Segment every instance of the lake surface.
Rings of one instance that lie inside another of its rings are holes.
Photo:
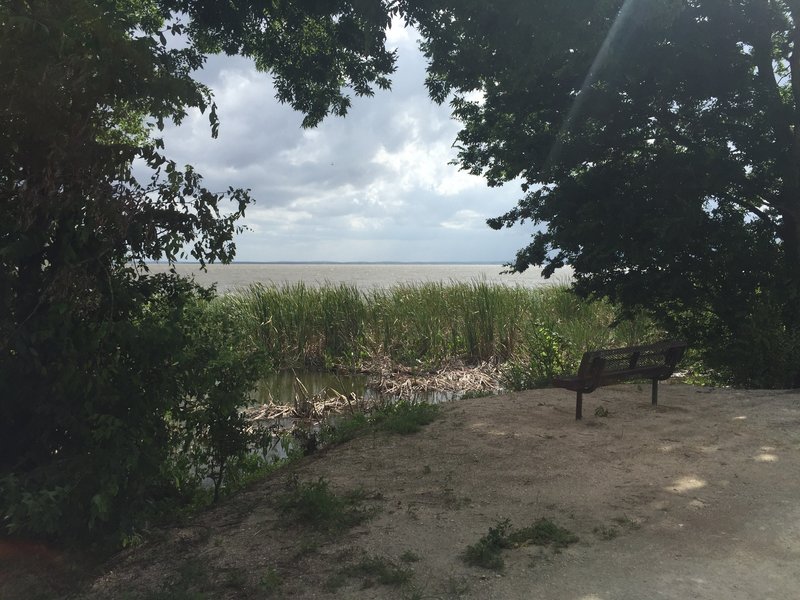
[[[184,275],[193,275],[198,283],[206,286],[216,284],[219,292],[229,292],[255,283],[283,285],[301,282],[311,285],[335,284],[344,283],[365,291],[373,289],[385,289],[400,284],[411,284],[425,282],[462,283],[476,281],[485,281],[489,283],[530,288],[569,282],[571,274],[570,268],[559,269],[548,281],[542,278],[538,269],[532,268],[521,274],[502,274],[504,267],[500,265],[474,264],[434,264],[322,263],[235,263],[228,265],[208,265],[206,272],[201,271],[197,264],[183,263],[176,265],[177,273]],[[165,272],[170,268],[165,264],[152,264],[148,266],[153,273]]]

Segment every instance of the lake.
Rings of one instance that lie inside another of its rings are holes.
[[[219,292],[229,292],[256,283],[282,285],[302,282],[310,285],[335,284],[345,283],[365,291],[388,288],[398,284],[410,284],[427,282],[460,283],[476,281],[485,281],[489,283],[530,288],[569,282],[572,273],[569,268],[559,269],[549,281],[542,278],[539,269],[532,268],[521,274],[502,274],[503,265],[475,264],[345,263],[235,263],[228,265],[208,264],[206,272],[201,271],[197,264],[183,263],[175,266],[180,275],[193,275],[198,283],[208,286],[216,283]],[[165,264],[149,264],[152,273],[165,272],[170,268]]]

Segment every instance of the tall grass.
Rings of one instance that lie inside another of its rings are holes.
[[[313,287],[300,283],[280,287],[258,285],[217,299],[224,309],[237,313],[244,328],[242,335],[251,336],[267,354],[275,368],[328,367],[335,365],[359,366],[373,359],[387,359],[410,366],[435,366],[455,360],[471,363],[491,360],[496,362],[541,360],[546,354],[566,367],[574,364],[586,349],[646,342],[660,335],[652,323],[642,316],[612,326],[619,315],[615,307],[606,301],[582,301],[563,286],[528,289],[474,281],[467,283],[424,283],[366,292],[346,284]]]

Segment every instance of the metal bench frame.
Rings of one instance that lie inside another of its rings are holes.
[[[576,420],[582,419],[582,397],[584,393],[590,393],[598,387],[635,379],[652,379],[652,405],[656,407],[658,399],[658,381],[667,379],[671,376],[677,364],[683,356],[687,347],[686,342],[676,341],[663,341],[653,344],[620,348],[595,350],[586,352],[583,356],[576,376],[553,378],[553,385],[571,390],[576,392]]]

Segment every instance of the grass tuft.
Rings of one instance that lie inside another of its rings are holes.
[[[476,543],[468,547],[462,554],[462,558],[467,564],[493,570],[502,570],[504,566],[502,550],[522,545],[531,544],[542,546],[550,546],[556,552],[578,541],[578,537],[569,531],[557,525],[548,519],[541,518],[532,525],[516,531],[511,531],[511,522],[507,519],[498,522],[494,527],[490,527],[488,533]]]
[[[509,535],[509,541],[514,545],[518,545],[531,544],[541,546],[551,546],[555,549],[561,549],[579,541],[578,537],[568,530],[557,525],[548,519],[542,517],[532,525],[522,529],[515,531]]]
[[[462,555],[463,560],[470,566],[476,566],[493,570],[502,570],[504,567],[504,561],[501,553],[503,549],[511,547],[506,533],[511,527],[509,519],[505,519],[497,523],[494,527],[490,527],[488,533],[473,545],[468,546]]]

